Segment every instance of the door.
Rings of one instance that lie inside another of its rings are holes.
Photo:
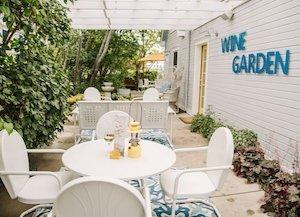
[[[199,114],[203,114],[205,111],[205,84],[206,79],[207,53],[207,44],[204,44],[200,46],[200,52],[198,53],[201,53],[200,60],[200,72],[199,91],[199,95],[198,112]]]

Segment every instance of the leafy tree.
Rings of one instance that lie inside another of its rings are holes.
[[[76,30],[70,42],[69,51],[71,56],[68,65],[69,70],[72,71],[71,77],[75,84],[75,92],[81,92],[88,86],[92,85],[100,88],[104,80],[113,81],[116,87],[121,87],[127,74],[133,67],[133,60],[139,48],[139,45],[137,41],[132,35],[130,31],[125,30],[112,32],[111,38],[109,41],[109,46],[107,43],[107,50],[103,56],[99,64],[96,68],[95,63],[99,56],[99,50],[101,50],[101,46],[105,40],[108,31],[100,30],[86,30],[79,33]]]
[[[3,14],[3,21],[7,29],[2,37],[0,63],[0,116],[7,122],[12,122],[16,130],[21,133],[28,147],[33,147],[42,146],[46,144],[55,137],[55,132],[60,131],[68,110],[68,106],[66,100],[69,95],[71,85],[69,81],[66,73],[63,69],[63,61],[59,60],[61,47],[67,41],[70,28],[70,22],[62,5],[55,0],[42,1],[40,0],[11,0],[11,1],[0,1],[0,13]]]
[[[133,38],[134,37],[135,37],[139,44],[139,49],[134,59],[134,63],[136,76],[136,84],[138,84],[138,82],[140,75],[143,79],[145,76],[145,63],[140,61],[139,60],[144,57],[148,54],[154,52],[158,52],[160,51],[160,47],[158,44],[160,40],[161,31],[151,30],[134,30],[136,31],[132,31]]]
[[[124,79],[137,79],[137,74],[144,71],[143,63],[138,60],[142,58],[147,54],[152,52],[156,52],[160,50],[158,43],[160,39],[160,31],[144,30],[121,30],[112,32],[101,30],[87,30],[85,31],[74,31],[68,45],[68,53],[70,56],[68,63],[68,67],[73,73],[70,75],[75,84],[76,89],[75,92],[81,92],[88,86],[92,85],[100,88],[104,80],[113,81],[115,88],[124,87]],[[111,32],[111,38],[107,37]],[[98,63],[96,67],[96,62]]]

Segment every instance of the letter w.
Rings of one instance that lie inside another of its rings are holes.
[[[223,53],[228,52],[229,52],[230,48],[230,38],[223,38],[225,39],[221,39],[222,47],[222,51]]]

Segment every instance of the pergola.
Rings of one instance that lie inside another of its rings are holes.
[[[148,29],[171,30],[191,30],[223,14],[246,0],[77,0],[73,4],[69,3],[66,7],[70,8],[68,14],[72,21],[72,27],[76,29]]]

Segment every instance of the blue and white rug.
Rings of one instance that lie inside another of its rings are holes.
[[[159,182],[159,176],[155,176],[147,179],[147,184],[149,188],[151,200],[152,212],[153,217],[167,217],[171,216],[171,204],[167,204],[164,200],[164,196],[161,188]],[[212,207],[199,202],[195,203],[191,203],[179,204],[178,203],[176,211],[176,217],[217,217],[217,215]],[[39,209],[34,213],[33,217],[47,217],[47,215],[50,211],[50,209],[46,209],[42,208],[44,209]],[[138,181],[132,181],[129,183],[136,187],[140,187]]]
[[[149,188],[151,200],[152,212],[152,216],[155,217],[167,217],[171,216],[171,204],[166,203],[164,199],[164,195],[160,185],[159,178],[159,176],[155,176],[147,179],[146,181]],[[193,203],[187,203],[177,204],[176,215],[176,217],[217,217],[217,215],[212,207],[199,202],[195,202]],[[131,184],[136,187],[140,187],[138,181],[131,181]]]

